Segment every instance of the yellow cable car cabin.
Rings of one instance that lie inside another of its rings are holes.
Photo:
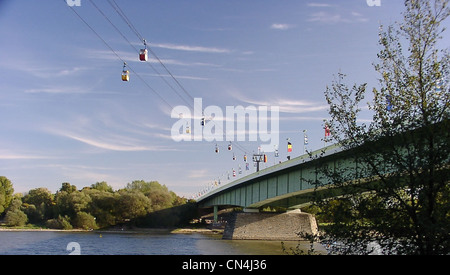
[[[123,70],[122,75],[122,81],[129,81],[129,71],[127,70]]]
[[[129,81],[129,72],[126,68],[126,63],[124,63],[122,74],[122,81]]]

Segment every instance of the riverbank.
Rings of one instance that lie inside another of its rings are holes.
[[[0,227],[0,232],[85,232],[108,233],[140,233],[144,234],[146,233],[151,234],[160,233],[183,234],[197,234],[218,235],[223,234],[223,229],[193,228],[119,228],[109,228],[94,230],[72,229],[67,230],[59,229],[37,228],[18,228]]]
[[[174,234],[189,234],[198,233],[203,234],[218,235],[222,235],[224,230],[222,229],[217,229],[199,228],[177,228],[179,229],[172,230],[171,233]]]
[[[0,227],[0,232],[40,232],[38,231],[47,232],[89,232],[88,230],[78,229],[72,229],[68,230],[56,229],[38,228],[10,228]]]

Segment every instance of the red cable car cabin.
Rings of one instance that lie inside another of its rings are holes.
[[[144,38],[143,42],[145,47],[144,49],[140,49],[139,56],[140,61],[147,61],[148,59],[148,53],[146,40]]]
[[[148,51],[145,47],[145,49],[140,49],[139,57],[140,61],[147,61],[148,59]]]

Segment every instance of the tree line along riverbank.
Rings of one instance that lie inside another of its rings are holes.
[[[123,224],[142,227],[173,227],[188,224],[197,212],[195,203],[179,196],[165,186],[156,181],[147,182],[143,180],[137,180],[127,184],[125,188],[115,191],[105,182],[99,182],[78,190],[76,186],[69,183],[63,183],[60,189],[55,194],[44,187],[33,189],[24,194],[20,193],[14,193],[13,183],[7,178],[0,175],[0,221],[4,228],[35,229],[80,230],[91,230],[109,228]]]

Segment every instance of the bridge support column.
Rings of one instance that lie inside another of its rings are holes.
[[[218,207],[216,204],[215,206],[213,206],[214,219],[214,223],[215,225],[218,221]]]
[[[284,213],[250,213],[246,212],[242,213],[234,213],[232,217],[227,222],[223,236],[224,239],[244,240],[279,240],[283,241],[294,240],[303,240],[299,233],[317,234],[317,224],[313,215],[306,213],[302,213],[298,210]]]

